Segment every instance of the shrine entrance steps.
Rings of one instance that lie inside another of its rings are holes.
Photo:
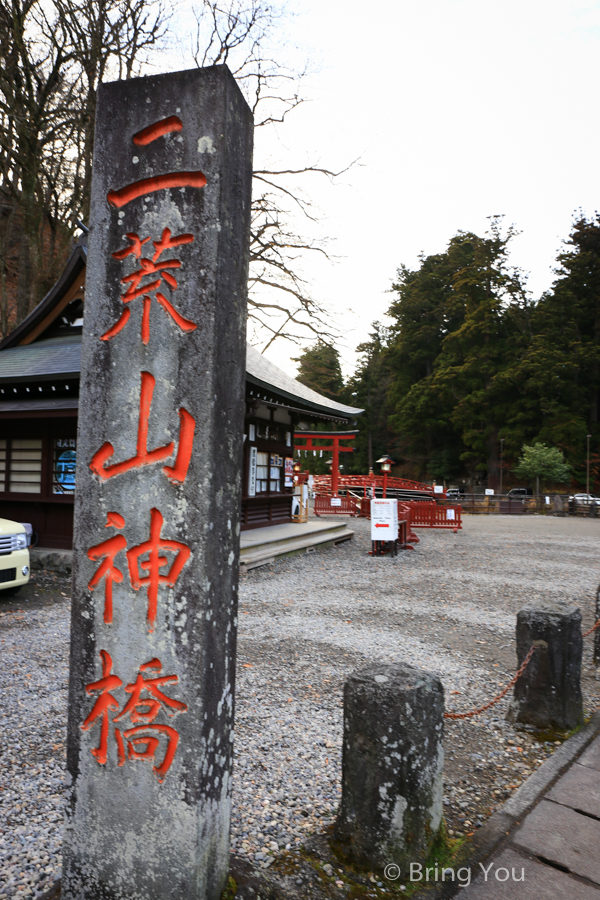
[[[244,575],[249,569],[275,562],[276,558],[305,554],[317,550],[323,550],[353,538],[354,533],[344,522],[317,522],[310,520],[305,523],[290,523],[254,529],[242,532],[240,540],[240,572]]]

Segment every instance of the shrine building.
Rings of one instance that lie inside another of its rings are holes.
[[[61,277],[32,313],[0,343],[0,517],[32,524],[40,547],[67,549],[72,548],[79,382],[87,250],[85,236],[75,246]],[[248,345],[246,363],[246,403],[242,492],[242,530],[291,522],[293,485],[293,439],[295,430],[313,430],[321,422],[340,428],[353,427],[362,410],[332,401],[298,382]]]

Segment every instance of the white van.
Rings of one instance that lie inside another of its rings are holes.
[[[24,525],[10,520],[0,518],[0,600],[4,596],[16,593],[21,587],[29,582],[30,574],[30,558],[28,546],[28,534]]]

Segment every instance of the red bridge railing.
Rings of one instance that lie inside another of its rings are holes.
[[[356,493],[360,493],[367,496],[373,488],[382,490],[385,485],[388,490],[397,491],[397,490],[417,492],[427,498],[444,497],[444,494],[434,494],[433,486],[407,479],[389,476],[385,477],[376,475],[346,475],[340,474],[338,480],[338,491],[345,491],[350,490]],[[318,496],[332,494],[331,475],[314,475],[313,480],[313,491]],[[297,480],[302,483],[308,479],[308,474],[300,473]]]
[[[355,516],[359,516],[359,510],[357,507],[357,501],[354,497],[348,496],[335,497],[328,495],[316,496],[314,502],[314,511],[316,516],[337,514]]]
[[[462,528],[461,514],[462,510],[460,505],[452,505],[417,502],[399,502],[399,514],[402,507],[410,507],[411,523],[412,528],[444,528],[456,531]]]

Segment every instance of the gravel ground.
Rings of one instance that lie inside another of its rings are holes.
[[[600,577],[597,551],[600,522],[572,519],[466,516],[462,533],[421,531],[416,552],[403,552],[395,559],[369,557],[369,522],[351,521],[356,540],[337,549],[281,561],[247,574],[241,583],[232,848],[239,856],[266,866],[279,849],[295,846],[332,821],[339,799],[343,680],[350,671],[372,660],[405,660],[439,674],[445,686],[447,708],[458,712],[479,706],[496,693],[515,672],[514,615],[523,603],[547,596],[579,601],[586,629],[593,623],[593,596]],[[60,871],[60,861],[70,593],[68,579],[36,573],[34,582],[16,597],[0,599],[0,652],[4,688],[0,719],[0,897],[30,897],[44,889]],[[504,721],[508,697],[486,714],[470,720],[446,723],[445,814],[451,834],[471,833],[551,753],[554,745],[515,730]],[[600,705],[600,685],[591,666],[591,640],[585,640],[583,689],[586,714]]]

